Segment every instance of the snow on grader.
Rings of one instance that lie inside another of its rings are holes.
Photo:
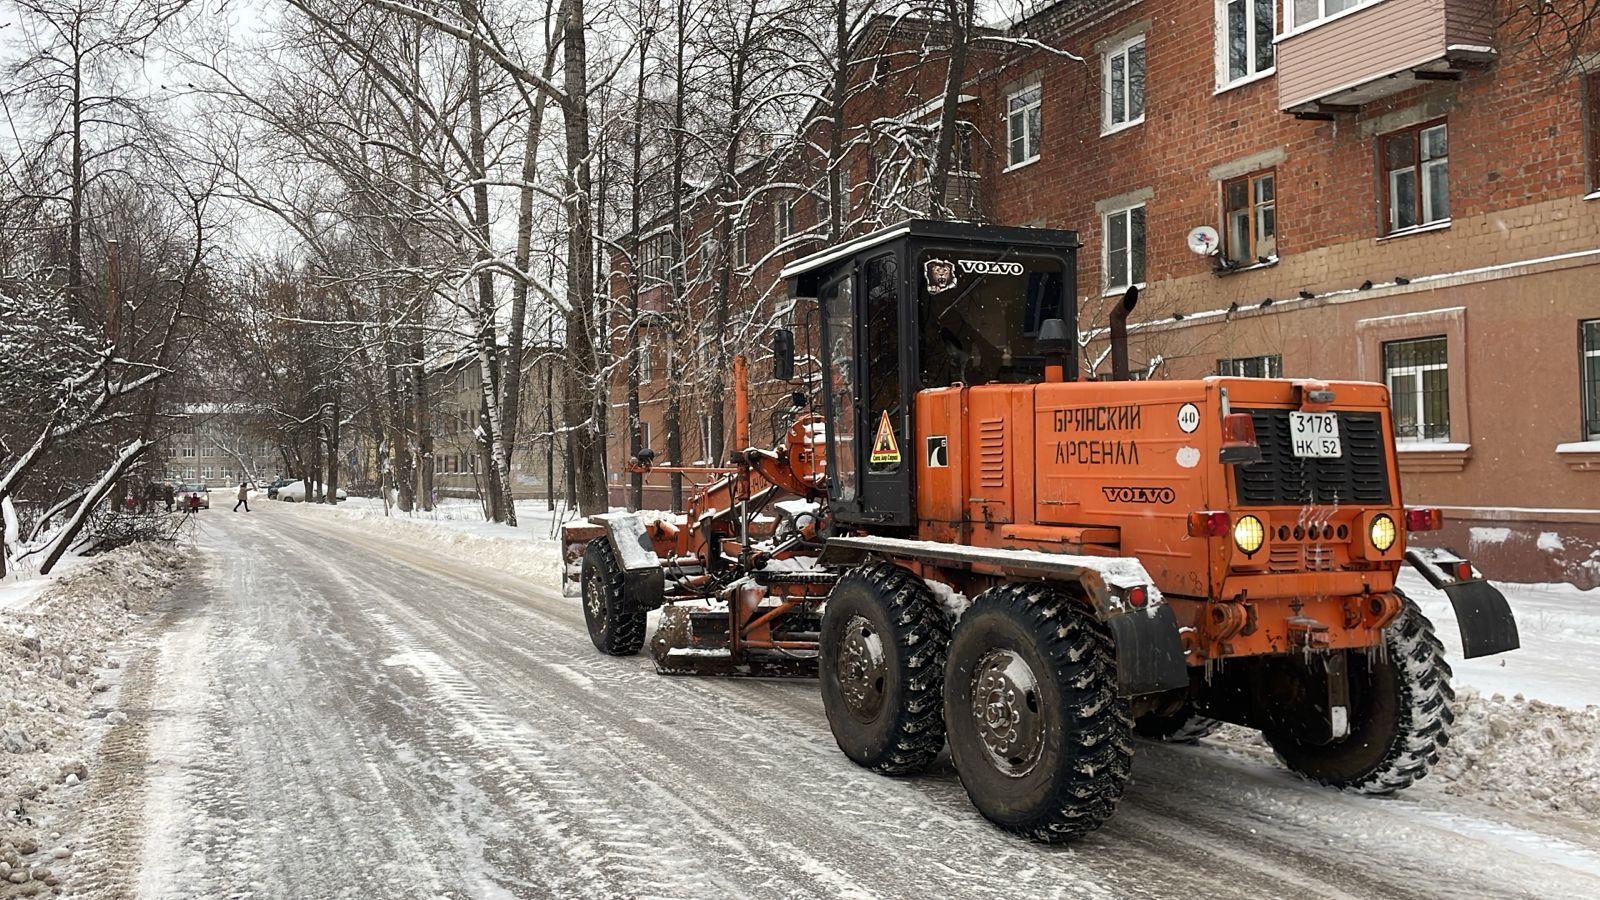
[[[820,371],[799,383],[816,392],[774,450],[750,446],[743,360],[735,364],[735,450],[718,469],[655,468],[647,451],[634,466],[706,479],[681,515],[612,514],[569,526],[564,537],[593,642],[604,653],[626,657],[643,649],[650,612],[662,610],[650,648],[661,673],[818,675],[830,730],[850,760],[887,776],[923,771],[946,746],[973,805],[1005,831],[1057,843],[1084,835],[1108,820],[1129,778],[1135,737],[1192,742],[1225,721],[1260,730],[1289,768],[1326,786],[1368,793],[1391,793],[1424,776],[1449,736],[1452,675],[1430,621],[1394,584],[1406,559],[1453,601],[1468,658],[1517,648],[1517,629],[1506,600],[1458,553],[1412,545],[1412,536],[1439,528],[1439,511],[1402,505],[1387,388],[1371,383],[1213,377],[1190,381],[1129,381],[1125,322],[1138,297],[1132,290],[1111,314],[1112,382],[1077,380],[1076,234],[1066,231],[910,222],[812,255],[785,268],[790,294],[816,310]],[[793,381],[794,336],[781,332],[774,343],[776,374]]]

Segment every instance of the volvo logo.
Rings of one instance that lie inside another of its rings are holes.
[[[1102,490],[1106,500],[1113,503],[1170,504],[1175,501],[1175,491],[1169,487],[1149,487],[1103,486]]]
[[[957,262],[963,272],[982,275],[1022,275],[1025,270],[1023,264],[1014,262],[962,259]]]

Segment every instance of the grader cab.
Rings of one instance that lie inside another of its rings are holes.
[[[611,654],[639,652],[650,611],[665,605],[652,649],[662,672],[818,673],[829,725],[841,749],[857,763],[887,775],[921,772],[946,745],[972,802],[999,827],[1039,841],[1069,841],[1109,818],[1129,775],[1134,736],[1191,742],[1226,721],[1260,730],[1289,767],[1327,786],[1383,794],[1424,776],[1450,726],[1450,671],[1429,621],[1394,585],[1407,557],[1453,600],[1469,657],[1516,648],[1516,626],[1505,599],[1456,553],[1410,545],[1412,535],[1438,529],[1439,512],[1402,506],[1386,388],[1368,383],[1290,379],[1128,380],[1124,321],[1138,299],[1132,291],[1111,315],[1113,382],[1080,380],[1074,233],[913,221],[799,260],[783,270],[793,296],[815,304],[819,327],[815,370],[802,383],[818,409],[799,413],[778,449],[749,448],[740,371],[735,452],[718,470],[670,470],[710,478],[685,516],[617,514],[569,529],[567,537],[595,645]],[[794,340],[778,340],[782,372]]]

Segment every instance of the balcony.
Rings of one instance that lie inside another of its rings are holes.
[[[1331,119],[1338,113],[1355,112],[1363,105],[1428,82],[1458,80],[1469,68],[1492,62],[1495,18],[1493,0],[1374,0],[1331,15],[1278,38],[1276,64],[1279,108],[1300,118]]]

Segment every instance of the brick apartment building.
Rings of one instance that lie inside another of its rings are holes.
[[[1214,374],[1365,379],[1390,386],[1407,502],[1446,508],[1450,541],[1500,578],[1600,584],[1600,73],[1600,52],[1566,67],[1519,42],[1523,27],[1488,0],[1223,0],[1201,5],[1164,0],[1062,0],[997,29],[977,45],[959,101],[964,128],[957,211],[982,222],[1073,229],[1080,237],[1078,289],[1086,366],[1100,358],[1100,331],[1111,303],[1132,283],[1143,289],[1130,336],[1134,368],[1155,380]],[[854,140],[843,171],[854,233],[913,214],[922,163],[882,130],[886,121],[925,129],[937,124],[946,62],[937,52],[903,63],[940,38],[927,24],[880,20],[856,39],[858,92],[842,117]],[[750,181],[813,185],[814,189],[756,193],[734,247],[703,249],[712,230],[708,203],[687,230],[688,272],[733,264],[751,352],[759,354],[765,328],[785,314],[780,264],[818,249],[825,214],[822,163],[799,146],[776,151],[751,169]],[[712,373],[685,406],[685,457],[711,440],[694,433],[707,397],[719,398],[727,382]],[[644,424],[660,451],[663,360],[655,354],[644,388]],[[659,230],[642,252],[645,293],[659,303],[665,279]],[[1191,251],[1186,237],[1201,224],[1216,229],[1222,247],[1213,257]],[[621,472],[627,441],[611,440],[610,472]],[[703,283],[685,300],[693,311],[703,302]],[[666,505],[657,485],[645,505]]]
[[[188,403],[168,411],[177,422],[171,433],[163,438],[164,462],[159,477],[189,484],[203,484],[212,488],[227,488],[248,480],[265,484],[282,472],[283,463],[261,410],[247,403]]]

